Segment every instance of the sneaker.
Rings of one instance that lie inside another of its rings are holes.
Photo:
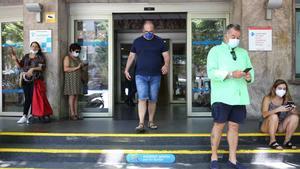
[[[27,122],[27,118],[24,114],[17,122],[18,124],[22,124],[26,122]]]
[[[32,123],[31,122],[32,115],[30,115],[32,114],[28,115],[26,122],[28,124]]]
[[[214,161],[211,161],[210,165],[210,169],[219,169],[218,161],[216,160],[212,160]]]
[[[237,164],[234,164],[230,161],[228,161],[228,166],[233,169],[247,169],[245,166],[238,162],[235,163]]]

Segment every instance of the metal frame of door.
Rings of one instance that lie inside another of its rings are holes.
[[[114,105],[113,107],[114,99],[113,95],[114,85],[114,81],[113,77],[114,72],[113,55],[113,25],[112,14],[107,14],[89,15],[85,15],[83,14],[77,15],[73,13],[73,15],[71,15],[69,24],[70,28],[69,37],[69,43],[73,43],[74,41],[74,22],[77,20],[108,20],[108,26],[109,24],[108,32],[109,36],[108,37],[108,84],[108,112],[106,113],[100,112],[102,113],[92,112],[83,112],[85,117],[111,117],[113,114]]]
[[[217,17],[226,18],[228,23],[229,18],[230,2],[225,0],[222,2],[202,2],[180,3],[113,3],[78,3],[70,4],[70,42],[74,42],[74,23],[73,23],[75,19],[103,19],[103,17],[109,19],[111,27],[109,37],[110,37],[109,44],[110,42],[109,67],[109,83],[110,95],[109,112],[106,116],[112,116],[113,112],[114,97],[115,95],[113,78],[114,76],[114,70],[113,59],[115,59],[113,52],[113,26],[112,19],[113,13],[147,13],[151,12],[155,13],[168,12],[174,13],[179,12],[184,12],[188,13],[187,22],[187,78],[187,104],[188,116],[205,116],[210,115],[210,112],[192,112],[191,93],[192,86],[191,81],[191,65],[192,67],[191,58],[191,18],[194,16],[210,18]],[[156,11],[145,11],[144,8],[147,7],[153,7]]]
[[[208,14],[204,13],[190,12],[192,13],[188,13],[187,30],[187,75],[187,106],[188,116],[211,116],[211,112],[193,112],[192,109],[192,19],[196,18],[203,19],[209,19],[222,18],[226,19],[226,24],[230,23],[229,22],[229,13],[225,13],[221,14],[216,13]]]
[[[3,112],[2,109],[3,111],[2,90],[2,23],[12,22],[16,22],[23,21],[23,6],[8,6],[4,7],[0,7],[0,45],[1,43],[0,50],[0,81],[1,85],[0,104],[0,116],[22,116],[23,112]]]

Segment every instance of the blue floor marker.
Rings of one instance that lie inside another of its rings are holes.
[[[126,161],[129,163],[146,164],[167,164],[174,163],[176,159],[175,156],[176,155],[170,154],[128,154],[126,157]]]

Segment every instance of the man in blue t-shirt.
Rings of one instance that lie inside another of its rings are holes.
[[[154,117],[156,109],[156,104],[158,96],[160,85],[161,75],[165,75],[168,73],[170,58],[166,45],[162,39],[154,34],[154,25],[152,21],[145,21],[143,26],[143,30],[144,34],[136,39],[134,41],[129,55],[124,73],[127,79],[131,80],[132,78],[129,72],[129,70],[133,62],[136,60],[136,68],[135,77],[138,96],[139,101],[138,104],[139,124],[136,128],[136,132],[144,132],[144,120],[147,108],[149,114],[149,118],[148,127],[151,129],[157,129],[157,126],[154,122]],[[148,108],[147,104],[148,100]]]

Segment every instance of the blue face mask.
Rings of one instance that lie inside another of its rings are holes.
[[[144,37],[146,40],[150,40],[153,39],[154,35],[154,33],[152,32],[145,32]]]

